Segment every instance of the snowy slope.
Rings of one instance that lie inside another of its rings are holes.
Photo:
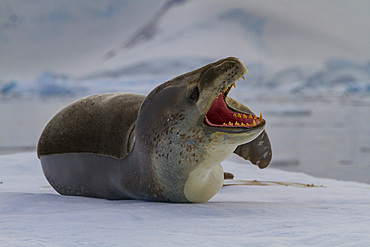
[[[249,65],[259,63],[266,66],[265,72],[272,73],[291,66],[299,66],[306,70],[322,68],[329,59],[337,57],[362,63],[370,59],[370,38],[368,30],[370,2],[365,0],[349,1],[335,1],[325,0],[303,1],[286,0],[270,1],[240,0],[222,1],[204,0],[200,1],[158,0],[125,1],[109,0],[94,2],[83,0],[78,2],[69,0],[68,1],[6,2],[0,4],[0,78],[4,80],[19,79],[33,80],[45,70],[71,74],[76,77],[83,76],[98,71],[117,69],[146,61],[187,57],[219,59],[228,56],[238,56]]]
[[[235,156],[223,163],[224,170],[233,172],[237,180],[260,181],[269,184],[265,186],[245,185],[226,186],[209,202],[202,204],[174,204],[137,201],[111,201],[100,199],[61,196],[49,187],[41,171],[39,163],[34,153],[17,154],[0,156],[0,242],[0,246],[368,246],[370,242],[370,185],[357,183],[314,178],[304,174],[286,172],[270,169],[261,170],[251,165],[245,163]],[[286,185],[281,185],[271,182],[282,182]],[[317,185],[312,187],[304,184]]]
[[[364,1],[350,2],[319,1],[301,2],[286,0],[272,1],[236,0],[224,2],[220,1],[216,3],[211,0],[203,1],[189,1],[184,4],[172,9],[160,20],[158,27],[160,31],[157,36],[148,42],[129,50],[117,50],[117,55],[105,64],[110,68],[114,67],[120,63],[127,64],[128,60],[134,62],[139,60],[165,57],[197,56],[218,58],[232,55],[240,57],[243,61],[264,63],[268,71],[275,72],[284,68],[293,66],[321,68],[328,59],[339,57],[362,62],[367,61],[370,56],[369,48],[370,36],[365,32],[369,18],[368,14],[365,9],[369,6],[369,2]]]

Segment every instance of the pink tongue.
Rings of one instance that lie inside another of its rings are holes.
[[[260,123],[259,119],[255,116],[252,117],[251,115],[243,114],[238,113],[231,110],[227,107],[226,103],[222,94],[220,94],[214,101],[206,116],[207,123],[214,126],[224,126],[224,122],[226,125],[230,125],[231,122],[234,127],[241,127],[241,126],[235,126],[235,123],[242,124],[242,123],[247,125],[242,127],[251,128],[253,124],[253,119],[257,125]]]

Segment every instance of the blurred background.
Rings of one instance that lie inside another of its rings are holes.
[[[173,77],[225,57],[232,56],[240,58],[249,69],[245,81],[240,81],[230,95],[246,104],[257,114],[262,113],[267,122],[267,128],[273,147],[273,159],[271,168],[303,172],[316,176],[370,183],[370,1],[320,0],[303,1],[287,0],[266,1],[262,0],[127,0],[65,1],[35,0],[26,1],[14,0],[1,0],[0,5],[0,154],[34,151],[42,129],[54,114],[70,102],[87,95],[117,91],[125,91],[147,94],[156,86]]]

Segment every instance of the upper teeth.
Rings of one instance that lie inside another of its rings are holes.
[[[233,115],[234,118],[240,118],[240,123],[237,121],[233,122],[229,121],[228,123],[223,123],[224,126],[245,126],[249,127],[251,126],[253,127],[258,125],[263,122],[262,115],[261,113],[259,117],[248,114],[249,115],[245,114],[235,113]],[[223,91],[220,95],[225,93],[230,87],[235,87],[236,89],[236,82],[233,82],[233,84],[227,88],[223,90]],[[245,122],[248,120],[241,120],[244,119],[253,119],[253,123],[249,123]],[[245,81],[244,75],[241,78],[243,78]],[[238,79],[237,80],[241,79],[240,78]]]

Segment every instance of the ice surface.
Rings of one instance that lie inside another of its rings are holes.
[[[368,246],[370,237],[370,185],[357,183],[316,178],[300,173],[294,173],[270,169],[261,170],[249,164],[245,164],[235,156],[223,163],[224,170],[234,173],[237,180],[279,181],[287,183],[287,186],[278,185],[262,186],[249,186],[241,185],[224,187],[211,201],[201,204],[180,204],[158,203],[131,200],[125,201],[112,201],[101,199],[60,196],[49,186],[42,173],[39,162],[34,152],[0,156],[0,242],[0,246],[186,246]],[[299,187],[288,184],[294,182],[320,186],[318,187]]]

